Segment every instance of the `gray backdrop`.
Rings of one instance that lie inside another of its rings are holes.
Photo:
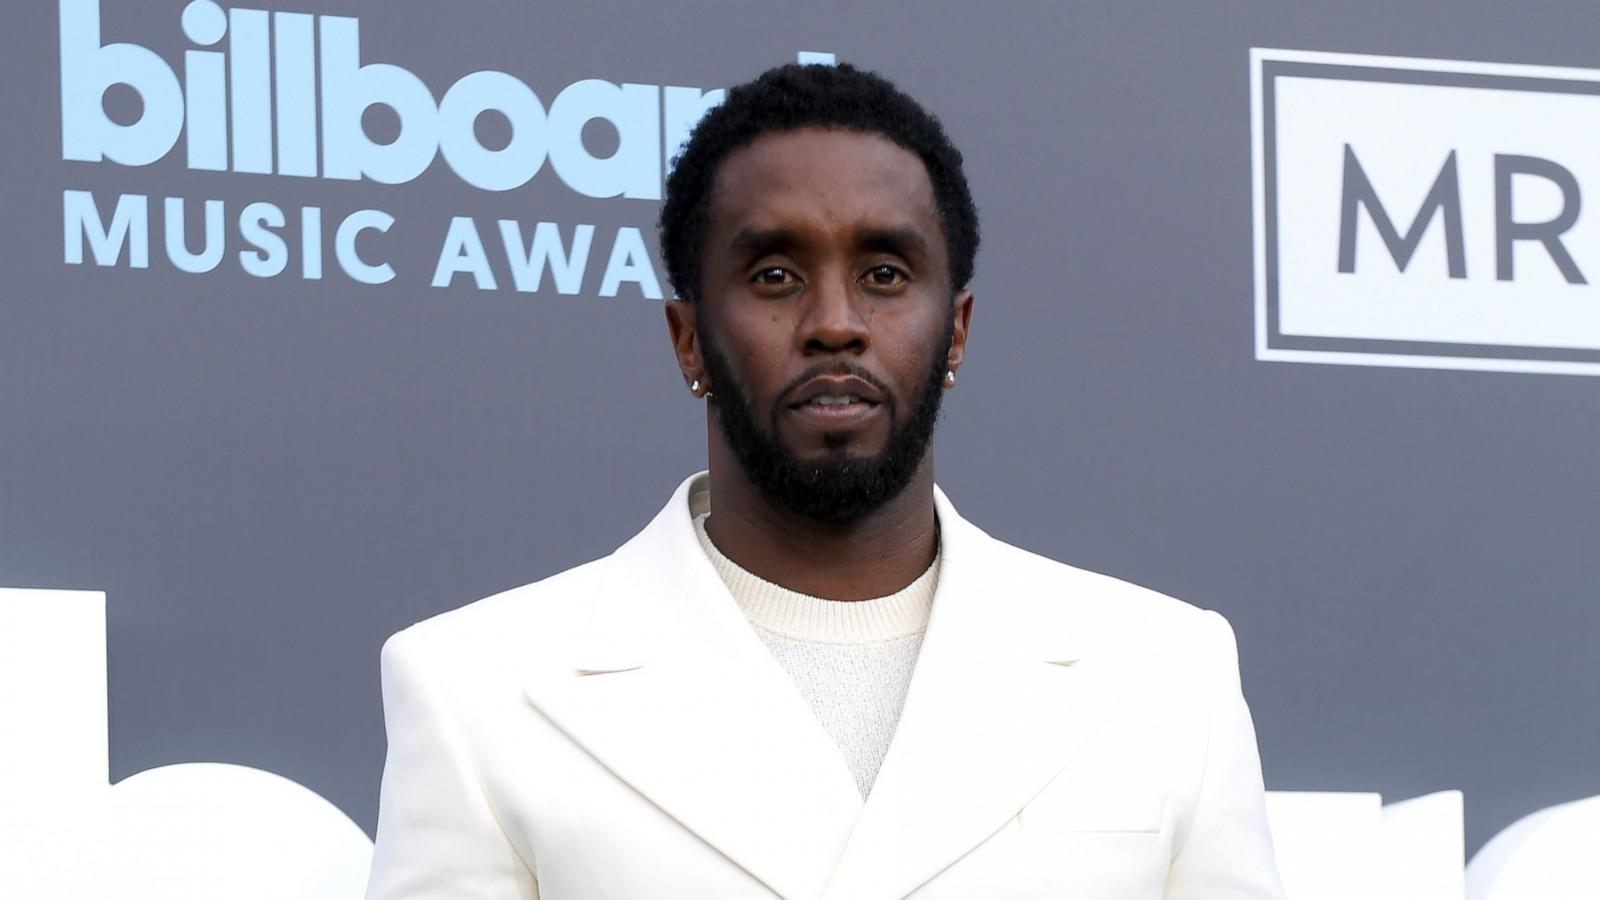
[[[1469,851],[1524,812],[1600,792],[1597,627],[1596,381],[1583,377],[1262,363],[1253,360],[1248,47],[1264,46],[1599,67],[1593,3],[1167,3],[963,5],[596,2],[437,4],[306,0],[275,9],[360,16],[364,59],[405,65],[438,93],[470,70],[503,69],[549,99],[579,78],[718,88],[812,49],[884,71],[939,113],[966,154],[985,229],[969,358],[938,439],[939,479],[965,514],[1000,538],[1220,610],[1236,625],[1269,788],[1382,791],[1390,800],[1450,787],[1466,790]],[[0,584],[108,591],[112,780],[173,761],[218,760],[263,767],[310,786],[372,831],[384,745],[376,660],[384,637],[418,619],[596,557],[631,535],[703,459],[703,418],[673,368],[659,306],[629,284],[609,300],[596,290],[614,227],[654,223],[654,201],[582,198],[544,170],[527,186],[501,194],[470,188],[440,162],[406,185],[189,171],[179,148],[149,167],[62,161],[56,4],[9,6],[0,69],[6,119],[0,311]],[[395,227],[360,244],[397,268],[395,281],[375,288],[339,277],[330,251],[324,280],[248,277],[231,258],[205,275],[175,272],[162,253],[158,197],[321,208],[330,219],[366,205],[393,213]],[[599,226],[582,294],[515,293],[494,239],[494,217]],[[151,196],[151,268],[63,263],[62,191]],[[180,3],[103,0],[104,39],[149,46],[181,74]],[[477,216],[501,289],[428,285],[451,215]]]

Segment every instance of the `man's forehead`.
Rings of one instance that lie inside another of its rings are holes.
[[[710,205],[710,230],[723,232],[723,243],[737,234],[819,226],[862,233],[892,230],[938,229],[936,206],[926,168],[918,156],[881,135],[840,129],[806,128],[766,134],[730,154],[718,168]]]

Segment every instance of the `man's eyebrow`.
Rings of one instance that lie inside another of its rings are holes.
[[[776,252],[781,252],[801,243],[798,234],[788,228],[779,228],[766,229],[744,228],[737,232],[731,241],[730,248],[739,258],[754,259]]]
[[[896,226],[871,226],[857,229],[854,235],[857,246],[865,251],[889,253],[908,259],[925,257],[928,252],[927,242],[920,230],[910,225]],[[744,228],[736,233],[730,243],[730,248],[738,258],[750,260],[774,253],[789,252],[806,243],[799,232],[783,227],[765,229]]]
[[[863,229],[857,232],[857,242],[862,248],[873,251],[890,253],[907,259],[924,256],[928,253],[927,243],[920,230],[910,226],[899,226],[895,227],[876,227]]]

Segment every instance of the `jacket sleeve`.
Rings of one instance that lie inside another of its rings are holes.
[[[439,671],[429,666],[424,644],[411,629],[390,636],[380,654],[383,703],[388,746],[380,791],[379,819],[366,900],[538,900],[536,879],[501,828],[483,790],[455,719],[435,681]]]
[[[1233,630],[1221,614],[1206,611],[1211,647],[1208,653],[1212,696],[1206,753],[1197,803],[1187,832],[1170,868],[1164,900],[1282,900],[1283,896],[1266,817],[1263,781],[1253,722],[1241,690],[1236,641]]]

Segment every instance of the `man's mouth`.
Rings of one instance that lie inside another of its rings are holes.
[[[807,400],[805,405],[835,406],[869,402],[857,394],[819,394]]]
[[[830,406],[863,403],[878,405],[885,397],[879,387],[865,378],[852,375],[825,374],[812,377],[799,384],[790,394],[792,400],[789,406],[821,405]]]
[[[857,394],[832,394],[825,393],[813,395],[804,401],[790,406],[790,411],[806,428],[828,432],[837,432],[865,427],[878,417],[881,404]]]
[[[862,426],[876,418],[885,399],[885,394],[871,381],[854,375],[824,374],[807,379],[793,390],[788,408],[807,427],[818,430],[835,432]]]

